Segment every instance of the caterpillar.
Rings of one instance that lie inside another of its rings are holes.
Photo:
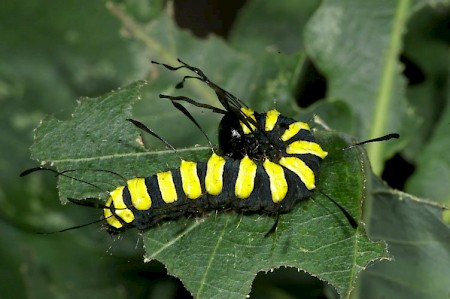
[[[144,230],[154,226],[163,220],[174,219],[184,215],[195,214],[206,211],[228,209],[238,212],[256,212],[270,214],[277,214],[289,212],[297,202],[312,195],[321,160],[328,154],[315,141],[308,124],[285,117],[274,109],[265,113],[258,113],[245,106],[239,99],[210,81],[200,69],[191,66],[179,60],[182,65],[177,68],[164,64],[167,69],[176,70],[186,67],[198,76],[186,76],[177,87],[181,88],[184,81],[189,78],[195,78],[205,83],[213,89],[225,110],[210,106],[203,107],[224,115],[219,125],[219,153],[213,152],[207,161],[199,162],[182,160],[179,167],[144,178],[135,178],[128,180],[125,186],[121,186],[112,191],[103,211],[109,232],[114,233],[132,227]],[[186,97],[159,95],[174,101],[188,101],[195,105],[200,104]],[[143,128],[143,124],[133,121],[133,123]]]
[[[206,84],[213,90],[224,109],[201,103],[184,96],[172,96],[160,94],[160,98],[169,99],[178,110],[190,118],[197,126],[206,135],[193,117],[179,102],[186,102],[222,115],[218,131],[219,146],[217,150],[212,149],[212,155],[205,161],[189,161],[181,159],[179,167],[148,176],[129,179],[125,184],[114,189],[104,204],[85,202],[81,199],[68,199],[76,204],[101,207],[108,232],[113,235],[134,227],[140,230],[146,230],[162,222],[183,216],[196,215],[211,211],[230,210],[240,213],[258,213],[278,216],[291,211],[297,203],[310,197],[314,194],[321,161],[329,154],[316,142],[308,124],[282,115],[275,109],[262,113],[256,112],[245,105],[241,100],[212,82],[201,70],[178,59],[181,65],[176,67],[153,61],[154,64],[159,64],[174,72],[185,67],[195,75],[185,76],[175,87],[182,88],[186,79],[196,79]],[[132,124],[156,137],[170,146],[167,142],[143,124],[135,120],[128,119]],[[350,214],[331,198],[327,196],[343,213],[354,228],[358,225]],[[367,140],[359,144],[399,137],[392,134],[371,140]],[[21,173],[25,175],[42,168],[36,168]]]

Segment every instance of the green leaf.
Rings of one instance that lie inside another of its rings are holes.
[[[408,39],[411,45],[408,54],[418,65],[423,74],[423,81],[411,88],[409,94],[422,120],[422,124],[415,139],[408,150],[408,155],[415,163],[416,170],[407,183],[405,189],[412,194],[433,200],[438,203],[450,206],[450,187],[448,183],[450,179],[450,158],[447,151],[450,146],[450,94],[449,90],[450,82],[450,58],[448,54],[448,44],[444,44],[441,40],[435,38],[433,33],[430,37],[430,30],[426,25],[430,19],[438,23],[441,12],[438,8],[433,7],[425,10],[416,17],[415,26]]]
[[[421,158],[425,148],[434,141],[430,141],[430,136],[434,135],[436,131],[441,131],[440,123],[448,123],[448,113],[445,115],[445,107],[448,106],[449,67],[450,63],[450,58],[448,54],[448,45],[445,41],[446,32],[440,25],[447,21],[447,17],[441,13],[446,10],[443,5],[426,6],[411,18],[407,33],[405,36],[405,47],[403,57],[409,61],[409,65],[406,66],[405,73],[410,73],[410,80],[407,92],[407,97],[420,124],[415,133],[414,137],[409,144],[409,146],[404,149],[403,153],[408,160],[415,162],[417,158]],[[425,193],[414,193],[423,197]]]
[[[373,243],[366,238],[362,225],[356,230],[352,229],[343,214],[321,193],[317,192],[313,200],[307,199],[290,213],[281,216],[276,232],[267,238],[263,237],[274,224],[274,218],[261,215],[244,216],[231,213],[212,213],[199,219],[182,219],[163,224],[143,234],[147,258],[163,262],[171,274],[180,278],[188,290],[198,298],[220,295],[226,297],[238,294],[243,297],[250,292],[252,280],[259,271],[266,271],[283,266],[301,269],[333,285],[341,295],[348,297],[358,273],[371,262],[385,256],[383,243]],[[165,150],[146,153],[140,145],[138,135],[140,131],[124,120],[130,117],[131,106],[139,97],[142,81],[95,99],[85,99],[80,102],[71,119],[62,122],[52,119],[45,120],[36,132],[36,144],[32,147],[33,156],[42,161],[51,162],[59,171],[76,170],[67,174],[103,189],[103,193],[91,185],[60,176],[59,190],[62,197],[82,198],[99,195],[107,196],[106,191],[122,184],[121,179],[107,172],[85,170],[94,169],[113,171],[127,178],[152,175],[156,172],[178,165],[179,159],[175,153]],[[324,162],[320,178],[319,190],[336,200],[358,219],[361,220],[361,200],[370,194],[365,182],[368,171],[365,154],[358,150],[340,150],[350,142],[335,133],[317,132],[317,139],[330,154]],[[211,153],[210,149],[192,148],[177,153],[185,159],[202,161]]]
[[[447,105],[445,111],[442,112],[441,120],[434,129],[433,135],[426,144],[417,161],[417,171],[408,182],[406,188],[411,193],[428,198],[445,205],[450,206],[450,187],[448,183],[450,180],[450,156],[447,151],[450,147],[450,126],[449,122],[450,116],[450,92],[447,98]],[[447,86],[450,86],[450,82]]]
[[[449,293],[448,279],[450,275],[450,226],[442,220],[442,213],[449,210],[440,205],[389,188],[377,178],[373,178],[373,209],[384,212],[372,214],[370,225],[368,229],[369,235],[375,240],[387,240],[390,254],[394,257],[393,261],[377,263],[362,273],[359,289],[355,292],[356,298],[447,298]]]
[[[357,116],[360,127],[358,136],[363,140],[378,137],[391,132],[401,133],[402,139],[407,140],[411,137],[417,124],[413,121],[412,116],[408,111],[408,104],[405,98],[405,82],[400,73],[400,68],[398,60],[402,44],[402,34],[406,25],[407,19],[412,10],[410,0],[372,2],[354,0],[350,1],[324,1],[310,21],[305,32],[306,46],[309,53],[328,81],[328,97],[344,100],[353,108]],[[376,174],[380,174],[382,169],[383,161],[399,148],[400,144],[393,146],[382,142],[368,146],[369,156]],[[383,12],[381,16],[375,12]],[[407,122],[410,126],[403,126]]]

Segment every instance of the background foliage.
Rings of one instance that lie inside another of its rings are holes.
[[[38,1],[5,1],[0,4],[0,86],[2,147],[0,161],[2,240],[0,247],[1,275],[11,278],[0,282],[1,298],[143,297],[173,297],[187,294],[173,277],[164,276],[165,269],[158,263],[142,264],[143,249],[134,231],[113,240],[95,226],[65,234],[39,235],[35,231],[52,231],[98,219],[97,211],[68,205],[61,206],[57,197],[54,178],[47,174],[35,175],[19,180],[20,171],[31,166],[28,149],[33,139],[32,131],[48,113],[59,119],[68,119],[76,106],[76,99],[82,96],[96,97],[135,81],[145,79],[149,82],[142,90],[144,100],[134,105],[133,116],[154,128],[178,147],[205,142],[194,128],[191,135],[160,127],[162,121],[175,118],[178,126],[192,127],[177,117],[175,110],[147,101],[174,85],[174,77],[150,66],[149,59],[171,62],[178,56],[211,72],[215,80],[243,99],[252,99],[252,107],[260,111],[271,108],[275,97],[278,106],[296,115],[317,113],[332,129],[364,139],[392,131],[401,132],[401,142],[380,144],[368,150],[376,173],[383,173],[384,161],[397,153],[395,161],[405,160],[415,167],[403,188],[412,195],[393,190],[374,177],[370,177],[373,196],[365,204],[365,220],[370,239],[387,241],[394,261],[379,262],[364,271],[352,296],[366,298],[446,298],[450,292],[447,281],[450,257],[449,230],[445,209],[450,203],[450,156],[448,152],[450,137],[448,27],[449,1],[305,1],[300,5],[295,1],[270,2],[248,1],[240,9],[231,29],[222,31],[227,40],[212,36],[202,40],[174,25],[173,13],[183,25],[183,18],[198,20],[207,15],[200,6],[188,11],[179,4],[167,8],[161,1],[129,1],[120,2]],[[336,296],[332,289],[292,268],[259,275],[254,282],[251,295],[296,296]],[[304,107],[311,88],[320,89],[325,99],[312,104],[304,113],[292,104],[295,97]],[[383,177],[400,177],[407,163],[384,171]],[[210,136],[214,136],[215,119],[199,114]],[[311,72],[310,60],[326,81]],[[201,87],[193,85],[195,95],[206,95]],[[390,184],[403,189],[402,180]]]

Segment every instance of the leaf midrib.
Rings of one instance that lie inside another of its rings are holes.
[[[76,158],[58,159],[60,160],[52,159],[48,160],[54,163],[68,163],[72,162],[73,163],[90,161],[103,160],[122,158],[134,157],[145,156],[157,156],[162,155],[173,154],[173,150],[162,150],[158,151],[146,152],[124,153],[122,154],[102,155],[92,157],[80,158]],[[197,151],[210,150],[210,147],[196,147],[194,148],[177,149],[177,153]]]

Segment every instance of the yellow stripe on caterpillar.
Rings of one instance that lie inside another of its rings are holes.
[[[252,161],[247,155],[240,161],[238,175],[235,184],[235,193],[236,197],[240,199],[244,199],[248,198],[251,194],[254,188],[254,183],[256,175],[257,167],[256,162]]]
[[[320,145],[314,142],[304,141],[305,140],[301,140],[293,142],[287,146],[286,151],[287,154],[312,154],[319,157],[323,159],[324,158],[328,155],[328,153],[322,149]]]
[[[162,199],[165,203],[172,203],[178,200],[178,196],[176,190],[175,185],[171,171],[165,171],[167,172],[163,172],[157,173],[157,178],[159,189],[161,193]]]
[[[279,164],[285,167],[295,173],[300,179],[308,190],[311,190],[315,188],[315,175],[313,171],[300,159],[296,157],[284,157],[280,159]]]
[[[182,160],[180,167],[180,171],[182,180],[182,184],[183,190],[187,198],[192,199],[197,199],[202,195],[202,191],[201,187],[200,180],[197,173],[197,163],[192,161],[188,161]]]
[[[266,113],[265,127],[265,131],[267,131],[268,132],[273,130],[278,120],[280,113],[280,112],[275,109],[272,109]]]
[[[131,199],[131,201],[134,207],[138,210],[148,210],[151,206],[152,202],[145,183],[145,178],[133,178],[135,179],[128,180],[127,183],[128,189],[130,193]]]
[[[290,124],[288,128],[285,131],[280,138],[281,140],[285,141],[285,142],[289,140],[293,137],[300,132],[301,129],[310,131],[310,128],[308,124],[303,122],[295,122],[291,124]]]
[[[255,131],[256,129],[255,125],[250,121],[247,121],[248,124],[246,124],[241,121],[240,120],[240,124],[244,134],[250,134],[250,133]],[[255,123],[256,121],[256,119],[254,115],[255,112],[251,109],[247,108],[241,108],[241,110],[247,118],[252,119]],[[251,127],[248,127],[249,126]]]
[[[207,163],[207,167],[205,180],[205,184],[206,192],[211,195],[218,195],[222,192],[223,188],[223,180],[224,168],[226,161],[223,157],[217,155],[217,154],[213,153],[209,159]]]
[[[263,164],[264,169],[269,177],[272,200],[274,203],[278,203],[282,202],[286,195],[288,191],[288,184],[285,177],[285,173],[283,168],[279,165],[266,159]]]
[[[110,200],[112,201],[112,205],[114,208],[114,214],[125,222],[127,223],[131,223],[135,218],[134,214],[133,213],[125,204],[123,198],[123,191],[125,187],[123,186],[119,186],[119,187],[114,190],[115,191],[110,192]]]

